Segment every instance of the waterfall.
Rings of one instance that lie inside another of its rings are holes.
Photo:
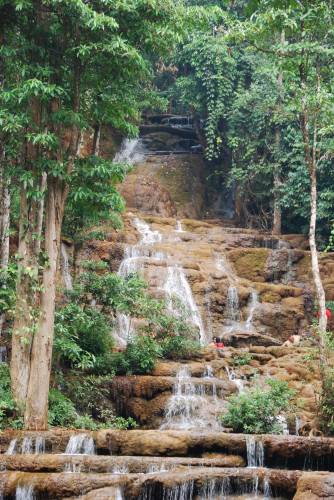
[[[264,447],[262,441],[256,441],[255,437],[250,435],[246,435],[247,461],[247,467],[264,467]]]
[[[240,320],[239,298],[237,289],[233,286],[229,286],[227,296],[227,319],[231,320],[233,322],[239,322]]]
[[[6,346],[0,346],[0,363],[6,363],[7,359],[7,350]]]
[[[176,232],[182,232],[180,233],[184,232],[181,221],[179,220],[177,220],[176,223]]]
[[[18,500],[35,500],[35,497],[33,487],[32,485],[28,486],[22,486],[18,485],[16,489],[15,499]]]
[[[226,498],[230,495],[232,490],[229,476],[222,479],[210,479],[201,489],[199,493],[199,500],[207,500],[220,499],[224,500]]]
[[[17,439],[12,439],[14,440],[11,440],[7,450],[5,453],[7,455],[12,455],[16,453],[16,451]]]
[[[206,423],[197,417],[205,401],[203,397],[197,393],[195,385],[191,380],[191,376],[187,367],[182,367],[176,376],[176,381],[174,385],[172,397],[169,399],[165,413],[165,420],[160,429],[176,428],[179,429],[188,429],[194,427],[196,424],[201,427],[205,427]]]
[[[243,379],[237,377],[236,373],[233,370],[226,366],[225,368],[228,376],[229,380],[233,382],[237,388],[239,393],[242,393],[244,390],[244,383]]]
[[[7,450],[5,454],[8,455],[13,455],[17,453],[26,454],[41,454],[45,453],[45,440],[43,436],[39,436],[35,438],[31,437],[24,437],[21,444],[20,451],[18,451],[17,439],[11,440]]]
[[[295,433],[296,435],[300,435],[300,430],[303,424],[302,419],[298,416],[296,416],[295,419]]]
[[[286,271],[282,279],[283,284],[288,284],[295,280],[295,273],[293,270],[293,258],[292,260],[293,254],[293,250],[289,249],[287,249],[287,258]]]
[[[252,330],[253,326],[253,320],[254,314],[258,306],[259,302],[258,297],[258,293],[254,290],[253,290],[250,295],[249,308],[248,316],[245,323],[245,329],[248,331]]]
[[[80,454],[91,455],[95,454],[95,446],[93,438],[85,434],[77,434],[71,436],[67,445],[65,452],[66,455],[75,455]]]
[[[137,138],[133,139],[125,138],[122,142],[119,152],[115,156],[113,160],[114,163],[127,163],[132,165],[139,162],[143,160],[144,154],[144,150],[143,145],[141,140]]]
[[[129,473],[129,469],[127,465],[114,465],[112,469],[112,474],[127,474]]]
[[[263,490],[264,500],[270,500],[272,495],[272,493],[269,479],[267,478],[269,477],[265,477],[263,483]]]
[[[205,298],[206,314],[206,324],[207,338],[211,340],[213,337],[212,321],[211,300],[210,293],[212,288],[212,284],[209,282],[205,292]]]
[[[164,286],[164,290],[166,294],[169,308],[176,316],[180,313],[173,303],[173,298],[177,298],[179,302],[183,305],[186,314],[189,314],[190,321],[198,328],[199,332],[200,341],[202,345],[205,344],[206,338],[205,330],[199,310],[196,304],[188,281],[185,275],[183,268],[176,265],[167,267],[167,278]]]
[[[66,244],[65,245],[62,241],[61,246],[61,250],[62,268],[62,272],[63,280],[65,287],[66,290],[72,290],[73,286],[72,278],[71,276],[70,269],[68,252]]]
[[[220,427],[217,419],[217,415],[222,412],[224,402],[217,397],[217,391],[216,380],[212,375],[212,371],[211,367],[203,375],[202,380],[210,380],[210,384],[202,382],[200,378],[196,382],[192,379],[188,368],[184,365],[177,373],[173,389],[173,394],[169,399],[165,411],[164,421],[159,429],[177,429],[182,430],[202,428],[212,429]]]
[[[157,231],[153,231],[147,223],[135,217],[133,224],[140,235],[140,241],[135,245],[126,247],[124,259],[121,263],[118,271],[118,275],[124,278],[134,273],[140,272],[142,265],[142,258],[150,256],[150,246],[161,241],[163,236]],[[131,321],[131,317],[123,313],[118,313],[116,317],[116,322],[114,332],[114,336],[117,340],[119,345],[125,346],[133,333]],[[156,252],[150,257],[156,260],[161,260],[165,257],[162,253]]]
[[[276,420],[278,424],[279,424],[282,430],[282,434],[285,435],[289,435],[289,431],[287,421],[285,416],[284,415],[280,415],[276,417]]]
[[[166,472],[169,470],[164,463],[159,464],[157,463],[153,463],[155,464],[150,464],[147,469],[147,473],[151,474],[153,473]]]

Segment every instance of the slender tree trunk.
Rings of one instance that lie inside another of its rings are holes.
[[[24,411],[25,404],[28,386],[30,367],[30,357],[31,345],[36,319],[36,313],[37,309],[35,288],[38,270],[34,250],[34,246],[32,238],[31,220],[33,209],[29,207],[25,191],[22,187],[20,206],[20,220],[18,254],[18,274],[16,290],[16,304],[12,338],[11,379],[13,397],[21,411]]]
[[[43,272],[43,290],[41,294],[40,311],[40,317],[38,327],[32,342],[30,374],[28,388],[25,416],[25,428],[32,430],[45,430],[48,426],[48,397],[52,355],[54,321],[56,286],[56,278],[57,266],[60,244],[60,236],[63,214],[63,210],[61,200],[61,193],[59,187],[59,182],[52,177],[48,182],[46,205],[45,238],[45,251],[48,257],[48,262],[46,267]]]
[[[319,314],[319,326],[321,347],[325,348],[323,335],[327,327],[326,304],[325,293],[320,274],[318,255],[316,243],[316,228],[317,206],[317,189],[316,166],[317,165],[313,164],[310,171],[311,191],[311,211],[310,218],[309,241],[311,253],[312,270],[318,304]]]
[[[10,215],[10,203],[11,205],[9,186],[9,181],[5,177],[4,172],[4,168],[3,163],[0,167],[1,168],[0,173],[0,268],[4,269],[8,266],[9,258],[9,237]],[[5,320],[5,314],[0,314],[0,337],[1,337]]]
[[[313,130],[312,147],[310,133],[309,112],[306,97],[306,84],[305,69],[303,65],[300,68],[301,85],[303,92],[302,102],[301,129],[304,143],[305,161],[308,169],[310,182],[310,198],[311,202],[310,211],[309,242],[311,254],[311,263],[317,301],[318,302],[319,322],[318,324],[319,330],[320,364],[322,369],[327,365],[327,360],[325,334],[327,326],[326,305],[325,293],[321,278],[319,264],[316,242],[317,197],[317,150],[318,146],[317,142],[318,126],[316,117],[313,124]],[[318,94],[320,91],[320,78],[318,78],[317,87]]]

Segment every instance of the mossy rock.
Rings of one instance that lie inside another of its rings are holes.
[[[258,282],[265,282],[266,266],[267,261],[269,253],[269,250],[265,248],[261,248],[249,249],[242,248],[230,251],[228,256],[229,260],[233,263],[235,270],[239,277],[249,279],[247,280]]]

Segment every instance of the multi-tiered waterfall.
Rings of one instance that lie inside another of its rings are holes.
[[[234,221],[200,220],[206,210],[198,181],[204,170],[199,154],[186,153],[182,137],[182,155],[151,155],[146,159],[142,141],[126,139],[114,161],[137,164],[129,176],[128,206],[124,230],[100,244],[110,252],[104,253],[104,260],[112,260],[121,277],[140,272],[147,280],[152,294],[165,299],[168,307],[177,315],[182,308],[196,329],[202,344],[209,344],[213,337],[227,336],[225,348],[208,347],[191,359],[160,360],[151,374],[116,377],[104,381],[107,395],[123,417],[131,416],[137,420],[139,428],[129,431],[114,429],[88,430],[54,429],[44,432],[7,431],[0,433],[0,499],[9,500],[75,499],[86,500],[107,498],[113,500],[248,500],[252,499],[313,500],[334,498],[334,438],[304,436],[307,429],[313,430],[315,392],[313,385],[319,388],[316,363],[309,370],[306,361],[315,352],[313,347],[281,348],[282,341],[306,326],[304,296],[308,285],[307,253],[301,247],[294,251],[295,237],[286,241],[258,231],[231,227]],[[229,396],[245,392],[254,382],[263,383],[268,376],[287,380],[302,402],[297,415],[281,415],[279,419],[285,430],[299,435],[254,435],[238,434],[222,427],[217,417],[225,411]],[[118,315],[115,334],[120,344],[125,345],[137,326],[126,315]],[[63,246],[63,276],[66,288],[70,289],[71,257]],[[85,242],[83,252],[86,258],[98,247]],[[230,346],[229,339],[234,333],[242,334],[243,345],[238,340]],[[159,143],[160,138],[155,135],[151,142]],[[123,252],[123,260],[119,263],[120,247]],[[331,256],[326,256],[328,269]],[[298,269],[298,258],[303,265]]]

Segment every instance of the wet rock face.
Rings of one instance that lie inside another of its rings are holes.
[[[177,228],[177,219],[169,217],[146,216],[131,212],[125,219],[124,231],[112,232],[106,241],[94,241],[86,243],[77,256],[77,264],[86,259],[101,259],[108,263],[112,271],[117,271],[129,245],[137,245],[141,237],[133,223],[135,217],[142,217],[153,231],[158,231],[161,235],[161,241],[150,246],[139,262],[141,270],[149,284],[152,295],[158,298],[164,298],[164,289],[168,276],[168,267],[175,266],[182,268],[202,317],[208,340],[215,336],[222,336],[226,333],[258,333],[263,336],[268,336],[283,342],[293,335],[309,331],[313,313],[313,299],[312,278],[306,274],[303,266],[308,253],[303,250],[291,250],[294,256],[287,268],[287,250],[244,247],[236,249],[231,247],[232,241],[236,233],[217,224],[196,220],[182,219],[180,232]],[[229,304],[229,291],[231,287],[235,288],[238,299],[238,321],[233,323],[231,331]],[[243,231],[243,243],[254,241],[254,232],[240,229],[237,238],[240,244],[240,231]],[[328,256],[322,266],[323,274],[332,261],[333,257]],[[272,264],[274,252],[278,252],[278,267],[273,270]],[[326,290],[330,290],[332,277],[324,275]],[[257,293],[257,303],[252,312],[252,295]],[[159,253],[164,258],[154,259],[154,253]],[[264,346],[269,344],[264,338]]]

